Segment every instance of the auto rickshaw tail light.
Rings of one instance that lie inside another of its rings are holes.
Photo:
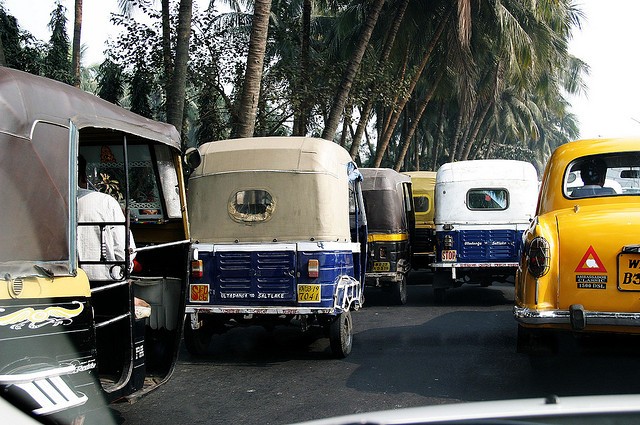
[[[319,277],[319,260],[315,259],[310,259],[308,262],[308,276],[311,278],[315,278]]]
[[[445,235],[443,239],[443,247],[445,250],[449,250],[453,249],[454,241],[453,242],[453,237],[450,235]]]
[[[549,244],[547,240],[542,237],[536,237],[531,242],[528,249],[527,256],[528,269],[532,276],[538,278],[545,275],[549,269]]]
[[[191,276],[194,278],[202,278],[204,274],[203,260],[194,260],[192,261],[191,262]]]

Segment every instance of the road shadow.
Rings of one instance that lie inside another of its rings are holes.
[[[540,358],[531,358],[527,355],[516,353],[516,325],[510,311],[457,311],[435,317],[418,326],[369,329],[358,334],[354,344],[354,352],[348,361],[358,363],[358,367],[349,379],[348,386],[360,391],[375,393],[413,394],[430,399],[473,401],[541,397],[553,394],[561,396],[607,394],[628,394],[640,392],[640,372],[637,367],[639,339],[619,336],[592,337],[577,343],[571,335],[563,335],[559,353]]]

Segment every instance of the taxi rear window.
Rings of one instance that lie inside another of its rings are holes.
[[[578,158],[570,163],[565,174],[563,185],[563,191],[566,197],[573,199],[623,195],[633,195],[640,194],[640,152],[624,152],[622,153],[594,155]]]

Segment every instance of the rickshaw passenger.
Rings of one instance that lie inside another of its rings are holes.
[[[89,189],[86,171],[86,160],[81,154],[78,158],[79,184],[77,206],[79,223],[94,222],[98,223],[107,222],[122,222],[124,225],[107,225],[103,227],[102,244],[100,234],[100,226],[83,225],[78,227],[78,245],[79,261],[97,261],[101,259],[101,252],[107,261],[125,261],[125,218],[119,203],[110,195]],[[86,264],[81,267],[87,274],[90,280],[122,280],[121,273],[117,272],[118,266],[111,268],[114,265]],[[135,245],[131,232],[129,236],[130,258],[130,269],[133,264]]]

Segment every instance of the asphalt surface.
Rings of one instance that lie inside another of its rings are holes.
[[[433,301],[430,273],[420,271],[411,273],[407,306],[388,306],[384,292],[373,290],[366,291],[366,306],[353,314],[355,333],[352,353],[346,359],[338,360],[331,357],[327,338],[311,342],[297,330],[283,327],[270,332],[260,327],[236,329],[213,339],[208,356],[193,359],[183,348],[174,374],[169,382],[133,404],[117,403],[112,406],[115,422],[127,424],[288,424],[309,420],[361,412],[450,403],[535,397],[622,393],[640,393],[640,377],[636,342],[622,339],[602,339],[577,345],[569,338],[562,344],[560,354],[539,358],[516,353],[516,324],[512,316],[513,284],[505,283],[484,287],[469,285],[448,291],[446,305],[436,306]]]

